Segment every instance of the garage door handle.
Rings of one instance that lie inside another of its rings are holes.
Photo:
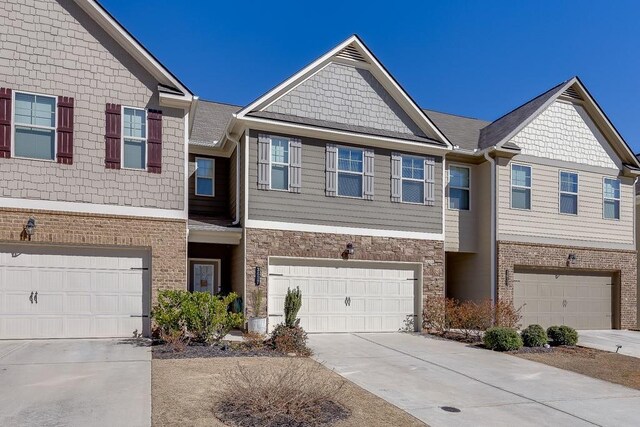
[[[567,305],[567,300],[565,300],[567,299],[563,300],[563,307],[566,307]]]
[[[32,291],[29,298],[31,304],[33,304],[33,298],[34,292]]]
[[[38,298],[37,300],[38,294],[37,290],[34,295],[34,301],[37,305],[38,302]]]
[[[130,315],[130,317],[143,318],[147,318],[150,316],[148,315]]]

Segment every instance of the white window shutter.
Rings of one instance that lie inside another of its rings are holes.
[[[402,159],[400,154],[395,152],[391,154],[391,202],[401,202],[401,196],[402,174],[401,176],[402,168]]]
[[[270,173],[269,169],[270,159],[270,138],[266,135],[260,134],[258,137],[258,189],[265,190],[270,190]]]
[[[368,148],[364,150],[364,154],[363,158],[364,162],[363,168],[364,180],[363,187],[364,185],[364,198],[367,200],[374,200],[374,183],[375,179],[374,174],[374,150]]]
[[[326,195],[328,196],[335,197],[337,190],[337,146],[334,144],[327,144],[326,147]]]
[[[289,148],[290,164],[289,168],[290,186],[290,192],[296,193],[300,193],[301,189],[302,148],[302,143],[300,139],[291,138]]]
[[[426,157],[424,161],[424,169],[425,185],[424,189],[425,205],[430,206],[435,206],[435,157]]]

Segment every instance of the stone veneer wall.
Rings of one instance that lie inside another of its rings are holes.
[[[583,270],[617,273],[620,279],[620,328],[636,328],[637,300],[637,263],[636,251],[624,250],[609,250],[563,246],[554,246],[500,241],[497,246],[498,272],[498,298],[509,301],[513,301],[513,285],[507,285],[506,279],[508,270],[509,279],[513,279],[514,267],[518,266],[535,267],[550,269],[561,269],[569,272],[574,271],[578,273]],[[571,267],[567,267],[567,259],[570,252],[576,254],[577,260]]]
[[[255,288],[255,267],[262,267],[261,285],[267,296],[268,288],[268,258],[272,256],[320,258],[342,260],[341,255],[347,243],[352,242],[355,247],[355,254],[349,258],[355,260],[417,262],[423,262],[423,305],[427,298],[444,296],[444,245],[442,241],[436,241],[380,237],[344,235],[290,231],[255,229],[246,230],[246,273],[247,287]],[[248,312],[252,311],[251,300],[247,295],[246,302]]]
[[[186,289],[187,282],[186,259],[186,222],[182,220],[128,217],[31,210],[0,209],[0,248],[7,243],[45,244],[81,246],[134,247],[151,249],[152,303],[156,301],[158,289]],[[37,220],[37,227],[31,242],[20,242],[20,235],[26,222],[31,215]]]

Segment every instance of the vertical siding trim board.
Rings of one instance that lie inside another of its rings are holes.
[[[402,180],[401,176],[402,164],[402,159],[401,154],[394,152],[391,155],[391,201],[397,203],[401,203],[401,190]]]
[[[162,111],[149,109],[147,114],[148,130],[147,148],[148,154],[148,162],[147,164],[149,173],[161,173],[162,155]]]
[[[270,173],[269,169],[270,165],[270,138],[266,135],[260,134],[258,137],[258,189],[263,190],[270,190]]]
[[[290,157],[289,175],[290,177],[290,192],[295,193],[300,193],[302,184],[301,180],[302,158],[302,140],[295,138],[291,138],[289,143]]]
[[[424,191],[425,201],[425,205],[430,206],[435,206],[435,157],[426,157],[424,161],[424,165],[425,187]]]
[[[0,88],[0,158],[11,158],[11,139],[12,135],[11,131],[12,109],[12,90],[7,88]]]
[[[58,111],[57,136],[57,162],[59,163],[68,165],[73,164],[73,140],[74,118],[74,98],[59,96],[57,104]]]
[[[326,187],[325,191],[327,196],[331,197],[335,197],[337,194],[337,156],[338,150],[337,145],[333,144],[326,144],[326,168],[325,175]]]
[[[363,193],[366,200],[374,200],[374,183],[375,179],[374,174],[374,150],[369,148],[365,148],[363,156],[364,160],[364,189]]]
[[[107,103],[105,112],[106,116],[105,141],[105,167],[108,169],[121,169],[121,105],[115,104]]]

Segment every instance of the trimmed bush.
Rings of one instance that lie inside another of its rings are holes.
[[[516,330],[504,327],[495,327],[489,329],[484,333],[483,340],[486,347],[492,350],[499,351],[506,351],[517,350],[521,348],[523,344],[522,339]]]
[[[229,312],[227,307],[237,299],[237,294],[232,293],[225,297],[216,296],[203,292],[196,292],[192,293],[185,290],[163,290],[158,293],[158,302],[152,313],[152,317],[162,337],[170,337],[174,341],[180,338],[185,341],[195,341],[209,343],[214,343],[219,341],[234,328],[241,327],[245,321],[242,314]]]
[[[285,354],[292,353],[304,356],[308,356],[311,355],[311,351],[307,346],[307,333],[298,325],[291,327],[284,324],[278,324],[274,329],[271,335],[270,342],[273,348]]]
[[[578,334],[576,330],[566,325],[560,326],[552,326],[547,329],[547,333],[548,337],[552,340],[551,344],[555,346],[563,345],[570,346],[576,346],[578,339]]]
[[[541,325],[535,324],[530,325],[521,332],[521,336],[524,346],[529,347],[540,347],[547,344],[548,340],[547,333]]]

